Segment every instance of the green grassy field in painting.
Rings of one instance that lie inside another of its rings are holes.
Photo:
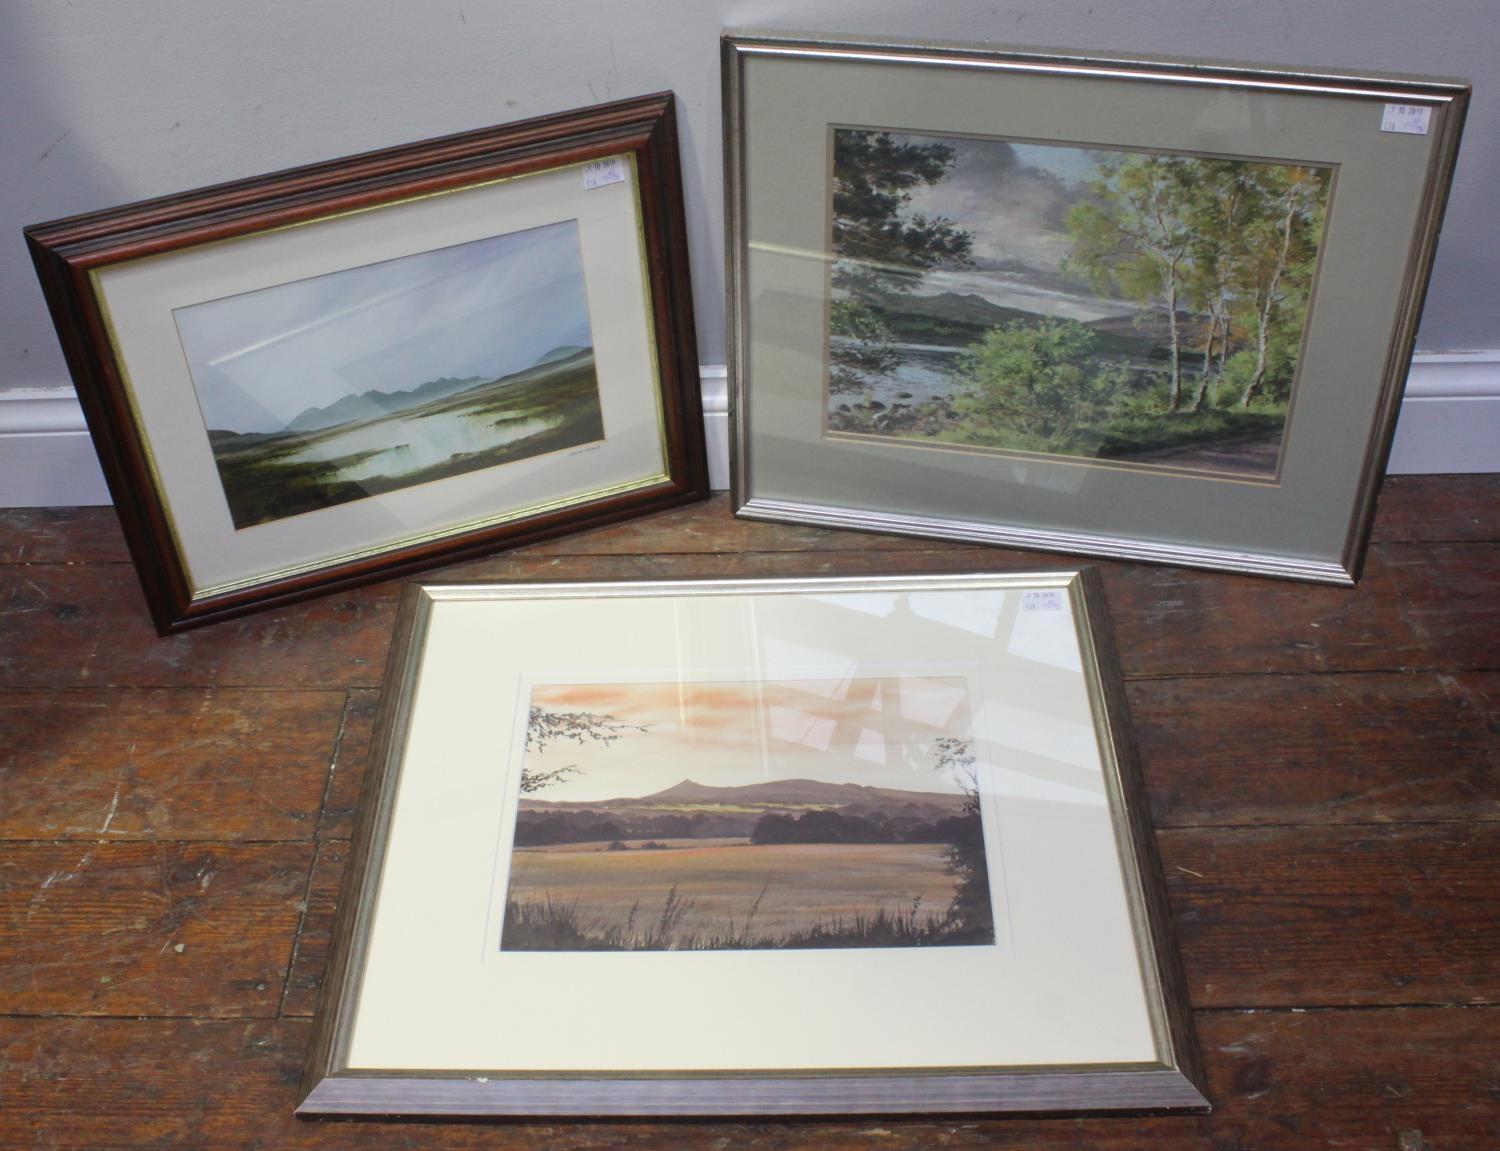
[[[233,522],[240,529],[338,504],[602,440],[604,432],[592,352],[540,366],[387,417],[310,432],[240,435],[213,433],[211,443]],[[493,430],[494,443],[477,450],[456,450],[426,466],[408,469],[399,466],[399,448],[414,437],[442,434],[443,427],[458,422]],[[317,449],[356,431],[367,441],[378,440],[378,448],[335,455]],[[536,433],[512,439],[511,428],[534,422],[542,427]],[[369,465],[373,457],[392,458],[389,472]]]

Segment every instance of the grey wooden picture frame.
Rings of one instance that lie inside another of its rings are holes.
[[[1097,572],[1087,569],[1025,574],[540,585],[409,584],[400,608],[315,1030],[297,1107],[298,1116],[405,1115],[446,1116],[621,1116],[1206,1110],[1208,1105],[1145,796],[1129,733],[1124,694]],[[617,1067],[598,1072],[372,1069],[350,1066],[350,1051],[415,701],[434,609],[458,601],[534,604],[648,597],[821,596],[855,592],[902,593],[934,590],[1027,591],[1063,596],[1070,606],[1107,799],[1108,818],[1126,900],[1155,1059],[1127,1064],[800,1071],[793,1067],[768,1071],[678,1073]]]
[[[1461,80],[957,44],[746,31],[725,33],[722,43],[732,504],[742,517],[1164,563],[1343,585],[1357,581],[1404,387],[1470,91]],[[1189,474],[1106,458],[936,442],[945,433],[850,435],[833,427],[829,400],[834,130],[850,124],[865,131],[1221,158],[1253,163],[1326,165],[1331,187],[1307,321],[1273,472],[1248,483],[1231,475]],[[1400,108],[1415,108],[1419,125],[1389,126]]]

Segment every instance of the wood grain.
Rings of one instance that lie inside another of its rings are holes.
[[[636,1151],[915,1151],[1050,1147],[1097,1151],[1304,1151],[1319,1147],[1483,1151],[1500,1122],[1494,1012],[1405,1009],[1393,1011],[1214,1013],[1199,1016],[1211,1094],[1220,1103],[1213,1115],[1118,1118],[909,1119],[687,1123],[509,1122],[486,1124],[297,1121],[288,1106],[311,1030],[307,1022],[0,1020],[0,1089],[8,1104],[5,1122],[32,1146],[100,1151],[148,1146],[201,1146],[223,1151],[293,1148],[461,1149]]]
[[[1381,549],[1394,595],[1404,604],[1403,621],[1440,656],[1433,664],[1417,664],[1449,670],[1470,668],[1500,670],[1500,556],[1493,545],[1487,543],[1395,544]]]
[[[1500,538],[1500,474],[1387,476],[1378,499],[1376,516],[1371,535],[1372,541],[1442,542],[1463,541],[1493,541]]]
[[[1488,669],[1496,660],[1491,646],[1481,641],[1492,611],[1483,608],[1486,593],[1500,597],[1500,546],[1489,544],[1447,545],[1446,565],[1421,585],[1404,569],[1399,578],[1385,554],[1392,551],[1404,567],[1432,549],[1426,545],[1387,545],[1372,551],[1363,582],[1354,590],[1156,566],[1109,563],[1100,566],[1126,677],[1410,669]],[[614,578],[633,579],[717,578],[731,573],[753,578],[829,574],[896,574],[1048,569],[1078,563],[1054,556],[962,546],[897,552],[869,549],[838,552],[740,553],[730,569],[718,556],[680,555],[557,558],[540,564],[528,552],[454,566],[444,576],[481,580]],[[1400,599],[1403,587],[1415,584],[1434,597],[1414,601]]]
[[[1100,565],[1128,678],[1127,691],[1216,1112],[1201,1117],[734,1123],[299,1123],[290,1117],[319,985],[399,586],[392,582],[158,641],[109,509],[0,513],[0,875],[0,1013],[0,1146],[101,1149],[151,1146],[589,1149],[891,1149],[1025,1147],[1290,1151],[1337,1146],[1411,1151],[1486,1150],[1500,1126],[1500,932],[1500,738],[1500,503],[1497,477],[1396,477],[1385,484],[1366,580],[1353,591],[1139,565]],[[723,499],[456,566],[438,576],[559,580],[1036,568],[1065,565],[1062,557],[732,520]]]
[[[52,508],[0,509],[0,564],[43,563],[129,563],[129,557],[117,515],[112,507]]]
[[[1373,673],[1368,674],[1231,676],[1136,681],[1128,688],[1129,708],[1156,825],[1165,826],[1500,820],[1500,676],[1493,673],[1428,675]]]
[[[379,683],[400,584],[382,584],[216,626],[209,630],[162,639],[156,635],[132,569],[123,565],[34,565],[0,567],[0,687],[198,687],[223,686],[320,688]]]
[[[1500,900],[1500,826],[1468,826],[1458,835],[1446,828],[1416,827],[1373,828],[1167,829],[1157,836],[1194,1008],[1500,1003],[1500,935],[1489,929]],[[321,847],[291,983],[300,994],[289,999],[285,1014],[309,1013],[327,950],[347,843],[326,839]]]
[[[1485,544],[1387,544],[1372,549],[1361,585],[1346,589],[1115,562],[1101,565],[1126,677],[1341,670],[1495,670],[1497,655],[1493,637],[1500,629],[1500,545]],[[377,686],[399,587],[394,581],[216,626],[202,640],[189,635],[158,643],[127,573],[113,565],[0,565],[0,613],[8,625],[0,640],[0,686],[74,686],[87,682],[144,686]],[[1067,565],[1060,557],[960,546],[895,551],[856,547],[863,535],[839,534],[856,551],[740,552],[732,573],[747,577],[1036,569]],[[719,553],[561,557],[520,551],[442,568],[430,578],[504,581],[717,578],[730,573]]]
[[[599,528],[535,545],[527,550],[534,554],[558,555],[699,552],[843,550],[852,533],[782,524],[737,521],[730,515],[728,494],[719,493],[706,503]],[[1492,541],[1500,539],[1500,475],[1387,476],[1380,493],[1372,537],[1373,542],[1429,542]],[[0,563],[130,562],[117,516],[111,507],[71,509],[0,509]],[[904,536],[857,535],[867,549],[920,550],[924,542]]]
[[[0,743],[0,839],[160,839],[257,840],[306,838],[311,832],[326,783],[344,703],[342,692],[295,692],[115,689],[0,693],[0,730],[13,733]]]
[[[286,979],[280,1013],[287,1017],[312,1017],[315,1012],[328,958],[341,885],[349,852],[348,840],[326,839],[319,843],[306,893],[305,912],[295,940],[295,949]]]
[[[277,1012],[312,857],[312,844],[245,845],[73,843],[6,846],[0,861],[0,1012],[20,1014],[234,1016],[272,1016]]]
[[[1157,836],[1194,1007],[1313,1006],[1444,1003],[1463,1004],[1500,1002],[1500,935],[1493,928],[1500,901],[1500,824],[1376,828],[1168,829]]]
[[[371,689],[352,689],[347,694],[334,764],[324,800],[317,829],[320,836],[348,838],[352,833],[354,819],[360,796],[380,693]]]

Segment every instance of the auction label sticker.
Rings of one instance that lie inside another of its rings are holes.
[[[1021,608],[1022,612],[1060,611],[1064,609],[1064,599],[1063,594],[1060,590],[1052,589],[1026,590],[1021,593]]]
[[[1431,107],[1386,103],[1384,109],[1380,131],[1387,132],[1426,135],[1429,129],[1431,114]]]
[[[617,156],[608,159],[586,163],[583,167],[583,185],[586,191],[616,183],[625,182],[626,178],[622,158]]]

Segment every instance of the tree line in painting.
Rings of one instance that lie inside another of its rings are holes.
[[[829,425],[836,430],[915,436],[993,447],[1120,457],[1256,434],[1281,435],[1307,318],[1331,176],[1327,168],[1180,155],[1091,151],[1092,178],[1066,189],[1045,227],[1065,254],[1051,268],[1003,267],[971,276],[1096,295],[1134,314],[1082,321],[1043,307],[999,306],[982,295],[924,291],[924,278],[936,270],[973,269],[977,220],[927,215],[910,207],[915,192],[953,178],[956,148],[930,138],[842,129],[835,132]],[[947,347],[948,394],[876,403],[870,386],[901,371],[904,358]]]
[[[510,873],[501,934],[502,951],[557,951],[775,949],[947,946],[994,943],[995,933],[975,760],[970,739],[942,735],[929,749],[934,774],[958,787],[955,794],[867,787],[808,779],[773,779],[745,786],[708,786],[689,779],[654,794],[574,802],[537,798],[580,772],[578,767],[522,767]],[[533,706],[525,735],[528,753],[565,743],[606,745],[647,729],[602,712],[559,712]],[[701,762],[695,770],[712,778],[713,764]]]
[[[1241,409],[1270,388],[1283,398],[1290,386],[1304,326],[1322,225],[1327,172],[1322,169],[1181,156],[1146,155],[1108,162],[1091,198],[1073,207],[1066,221],[1075,249],[1067,265],[1085,274],[1099,288],[1163,310],[1169,326],[1170,364],[1166,411],[1183,408],[1183,362],[1195,351],[1200,357],[1192,411],[1204,411],[1215,382],[1229,380]],[[1197,348],[1190,348],[1180,316],[1186,310],[1208,318],[1198,323]]]

